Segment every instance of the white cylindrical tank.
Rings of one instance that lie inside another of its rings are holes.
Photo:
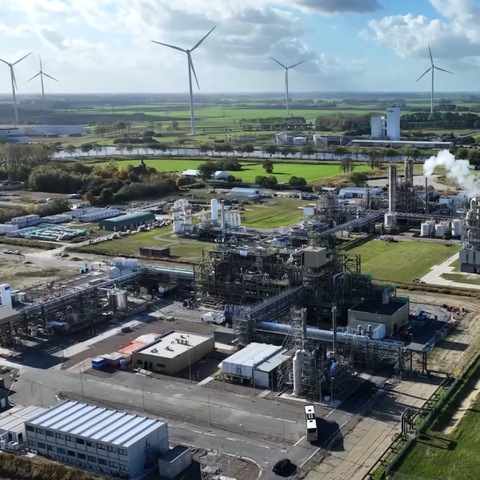
[[[216,199],[212,199],[211,202],[211,218],[213,221],[217,221],[219,217],[219,207],[218,200]]]
[[[240,213],[237,213],[236,215],[237,219],[236,221],[238,226],[240,227],[242,224],[242,218]]]
[[[120,272],[119,268],[115,267],[111,267],[109,270],[109,278],[112,279],[116,279],[120,277]]]
[[[294,356],[293,363],[293,393],[297,396],[301,396],[301,377],[302,371],[301,373],[302,367],[302,354],[301,350],[297,350]]]
[[[116,306],[118,311],[123,311],[127,310],[128,306],[127,299],[127,292],[124,290],[117,290],[116,293]]]
[[[173,224],[173,233],[179,233],[182,231],[182,227],[183,223],[181,219],[174,219]]]
[[[445,234],[445,226],[441,224],[436,224],[435,227],[435,237],[439,238],[443,238]]]
[[[460,237],[462,234],[462,223],[461,219],[454,219],[452,223],[452,236],[456,237]]]
[[[395,214],[390,213],[386,213],[384,219],[384,223],[386,228],[394,228],[396,224],[396,218]]]
[[[0,287],[1,305],[7,307],[12,308],[12,299],[10,285],[8,284],[2,284]]]
[[[421,237],[426,237],[430,236],[431,231],[430,227],[431,227],[429,223],[423,223],[421,224],[420,233]]]

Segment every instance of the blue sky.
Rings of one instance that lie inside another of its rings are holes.
[[[270,55],[289,65],[305,58],[307,62],[290,73],[290,91],[428,91],[428,78],[414,82],[429,66],[427,43],[431,46],[438,67],[455,71],[454,75],[438,74],[436,91],[477,91],[480,61],[480,0],[176,0],[24,0],[16,2],[0,0],[0,57],[11,62],[32,50],[33,54],[17,66],[16,74],[20,93],[39,92],[39,83],[26,81],[38,71],[38,54],[42,55],[45,72],[59,79],[59,84],[47,80],[47,92],[186,92],[188,88],[186,55],[152,43],[152,39],[189,48],[213,26],[218,27],[194,53],[194,61],[202,91],[215,92],[281,91],[284,87],[281,68],[268,59]],[[0,91],[7,92],[9,85],[8,68],[0,66]]]

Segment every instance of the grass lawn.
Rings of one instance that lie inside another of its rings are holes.
[[[465,412],[465,414],[453,431],[449,434],[443,433],[451,420],[471,393],[477,389],[480,378],[480,369],[477,362],[475,369],[463,386],[430,430],[420,436],[416,444],[398,467],[398,473],[410,476],[407,478],[462,480],[478,480],[480,476],[480,398],[477,397]]]
[[[140,247],[147,245],[162,246],[166,246],[170,247],[171,255],[180,258],[186,258],[194,260],[200,256],[203,249],[212,248],[212,243],[201,242],[193,240],[179,239],[173,236],[171,227],[164,227],[145,232],[142,232],[90,246],[85,248],[91,253],[108,251],[112,256],[129,255],[138,256]]]
[[[470,285],[480,285],[480,279],[477,275],[473,274],[471,275],[467,275],[459,273],[446,273],[441,275],[442,278],[458,283],[460,283]]]
[[[361,254],[361,259],[362,273],[372,275],[374,279],[395,282],[408,283],[412,282],[414,278],[421,277],[428,273],[433,266],[438,265],[445,261],[459,251],[460,246],[447,247],[444,245],[423,242],[407,241],[395,243],[389,243],[376,240],[374,240],[363,245],[348,251],[348,253]]]
[[[286,162],[276,163],[273,158],[274,170],[272,174],[276,177],[279,182],[287,182],[292,176],[303,177],[309,182],[313,182],[333,177],[342,173],[339,164],[325,164],[321,163],[313,164],[285,163]],[[147,165],[153,167],[158,171],[179,173],[187,169],[195,169],[207,160],[183,160],[158,159],[154,160],[144,160]],[[262,167],[261,163],[255,163],[246,161],[242,162],[242,170],[229,172],[234,176],[243,180],[243,182],[252,183],[258,175],[265,176],[265,171]],[[117,161],[119,167],[127,165],[138,165],[138,160]],[[355,171],[367,171],[372,170],[365,164],[356,165]],[[109,162],[95,164],[101,166],[105,165]]]

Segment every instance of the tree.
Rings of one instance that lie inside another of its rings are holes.
[[[171,129],[173,130],[177,130],[179,129],[179,125],[178,121],[172,121],[170,124]]]
[[[278,149],[276,145],[265,145],[263,149],[264,153],[270,156],[270,158],[277,153]]]
[[[96,198],[94,194],[90,191],[88,191],[84,196],[84,200],[88,202],[90,205],[94,205],[96,202]]]
[[[350,180],[354,186],[364,186],[368,179],[368,175],[364,172],[354,172],[350,174]]]
[[[87,144],[82,144],[80,148],[81,152],[86,154],[93,150],[93,145],[90,143],[85,143]]]
[[[199,145],[199,151],[204,155],[205,155],[210,151],[213,149],[208,145],[203,143]]]
[[[342,170],[344,174],[350,173],[354,170],[355,166],[355,164],[353,160],[349,157],[343,157],[341,161],[341,163],[340,167]]]
[[[106,204],[110,203],[113,197],[113,195],[112,191],[108,188],[104,188],[101,192],[99,198],[99,199],[102,204]]]
[[[69,154],[71,157],[75,153],[77,149],[74,145],[70,144],[65,147],[65,152]]]
[[[249,144],[245,144],[242,149],[244,153],[245,152],[248,155],[252,154],[254,151],[255,150],[253,145]]]
[[[466,148],[458,148],[455,153],[455,157],[458,159],[469,159],[469,150]]]
[[[368,150],[369,164],[372,170],[375,169],[379,169],[381,166],[381,154],[378,150],[374,149]]]
[[[198,166],[198,170],[202,179],[205,181],[211,180],[214,174],[217,170],[217,166],[215,162],[211,161],[202,164]]]
[[[126,144],[125,147],[125,148],[127,152],[127,153],[131,154],[133,152],[134,148],[134,146],[130,144]]]
[[[108,132],[108,129],[106,125],[104,124],[97,124],[94,129],[94,133],[97,135],[101,136],[103,139],[104,135]]]
[[[232,145],[227,143],[228,144],[224,144],[223,149],[223,150],[227,155],[228,157],[228,154],[233,152],[234,150],[233,146]]]
[[[101,145],[97,144],[93,144],[92,147],[94,148],[92,148],[96,153],[98,156],[102,151],[103,147]]]
[[[155,123],[157,129],[158,129],[160,132],[163,126],[163,123],[159,121],[160,122],[156,122],[156,125]]]
[[[303,187],[307,185],[307,182],[305,178],[301,177],[292,176],[289,180],[289,185],[294,188],[298,188]]]
[[[266,173],[270,174],[273,173],[274,165],[272,161],[267,159],[266,159],[262,162],[262,166]]]
[[[283,146],[280,151],[280,152],[285,158],[290,155],[292,155],[292,148],[288,146]]]
[[[302,147],[302,154],[307,156],[311,156],[315,154],[315,149],[310,145],[306,145]]]
[[[122,156],[124,153],[125,147],[123,146],[125,145],[120,144],[116,146],[116,148],[120,153]]]

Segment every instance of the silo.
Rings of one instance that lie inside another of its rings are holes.
[[[126,311],[128,307],[127,296],[127,292],[124,290],[118,290],[114,293],[116,293],[116,306],[118,311]]]
[[[115,267],[111,267],[109,270],[109,279],[116,279],[120,277],[121,276],[119,268]]]
[[[2,284],[0,287],[1,305],[7,307],[12,308],[12,302],[11,289],[9,284]]]
[[[385,228],[389,230],[391,230],[395,228],[396,224],[396,218],[395,214],[391,213],[387,213],[386,215],[385,213],[384,220]]]
[[[236,216],[237,219],[236,222],[239,227],[242,225],[242,221],[241,214],[239,213],[237,213]]]
[[[423,237],[429,237],[431,232],[430,225],[429,223],[422,223],[421,226],[420,231],[421,229],[420,236]]]
[[[216,199],[212,199],[211,202],[211,219],[214,221],[218,221],[219,215],[219,207],[218,200]]]
[[[439,238],[443,238],[445,234],[445,226],[439,223],[435,225],[435,237]]]
[[[462,223],[461,219],[454,219],[452,223],[452,236],[457,237],[461,237],[462,233]]]

